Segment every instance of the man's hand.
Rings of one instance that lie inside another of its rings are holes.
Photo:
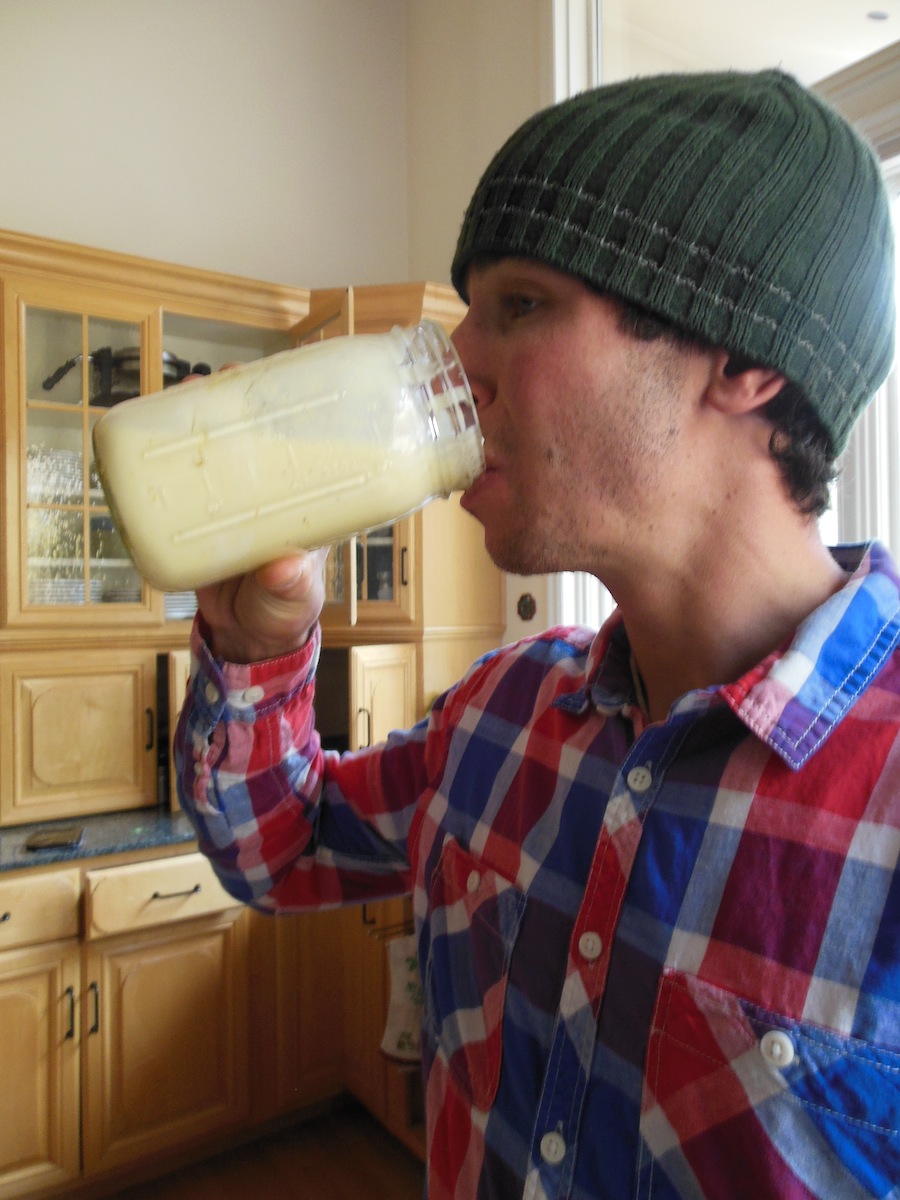
[[[201,613],[210,629],[211,650],[216,657],[235,663],[256,662],[293,652],[304,644],[321,611],[324,601],[324,566],[328,548],[273,561],[250,574],[236,577],[198,590],[197,595]]]

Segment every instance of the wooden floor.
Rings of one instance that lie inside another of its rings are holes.
[[[284,1132],[238,1148],[205,1163],[189,1166],[172,1175],[117,1193],[121,1200],[423,1200],[424,1170],[421,1163],[387,1133],[362,1108],[351,1106],[313,1119]]]

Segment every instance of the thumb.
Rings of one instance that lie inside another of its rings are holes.
[[[256,581],[262,589],[286,599],[301,599],[315,585],[322,573],[328,549],[324,548],[312,552],[288,556],[269,562],[258,569],[255,574]]]

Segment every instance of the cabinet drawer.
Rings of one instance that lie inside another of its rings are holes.
[[[197,853],[165,859],[88,871],[86,875],[86,937],[98,938],[146,927],[165,924],[221,911],[238,904],[221,886],[204,855]]]
[[[65,870],[38,876],[20,876],[0,882],[0,950],[74,937],[79,934],[79,906],[80,880],[78,870]]]

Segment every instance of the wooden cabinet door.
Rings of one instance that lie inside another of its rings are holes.
[[[415,720],[416,676],[416,648],[411,643],[352,647],[350,651],[349,720],[350,749],[357,749],[383,741],[392,730],[410,727]]]
[[[0,709],[5,713],[0,732],[0,823],[12,824],[152,805],[156,801],[155,694],[156,656],[149,650],[98,650],[6,655],[0,662]]]
[[[345,1015],[345,1065],[348,1089],[395,1133],[393,1113],[396,1089],[393,1075],[398,1069],[388,1062],[380,1049],[387,1017],[390,985],[387,963],[387,940],[412,927],[409,900],[402,897],[347,910],[343,915],[344,927]],[[409,727],[415,719],[415,647],[409,644],[355,647],[350,650],[350,712],[351,748],[383,741],[393,729]]]
[[[0,952],[0,1059],[3,1083],[0,1093],[0,1197],[23,1197],[76,1178],[80,1172],[79,1139],[78,1066],[79,1044],[76,1015],[80,952],[75,939],[44,945]]]
[[[230,909],[215,916],[186,921],[91,943],[86,953],[82,1013],[85,1048],[82,1096],[84,1169],[86,1173],[117,1167],[245,1122],[249,1116],[247,1048],[248,980],[245,910]]]
[[[399,1063],[386,1057],[381,1048],[389,1008],[391,984],[388,962],[388,945],[391,939],[412,929],[411,904],[409,898],[397,898],[347,910],[343,913],[345,966],[345,1064],[347,1087],[399,1140],[424,1160],[425,1138],[420,1066],[417,1062]]]
[[[405,928],[408,917],[405,899],[393,899],[347,910],[344,915],[345,985],[345,1061],[347,1088],[380,1120],[386,1124],[388,1108],[387,1062],[380,1048],[388,1011],[389,987],[385,934],[392,930]]]
[[[343,911],[335,910],[274,917],[250,912],[251,975],[259,982],[251,994],[251,1071],[254,1119],[266,1119],[339,1096],[344,1089],[343,1050],[343,1014],[344,1010],[342,944]]]

